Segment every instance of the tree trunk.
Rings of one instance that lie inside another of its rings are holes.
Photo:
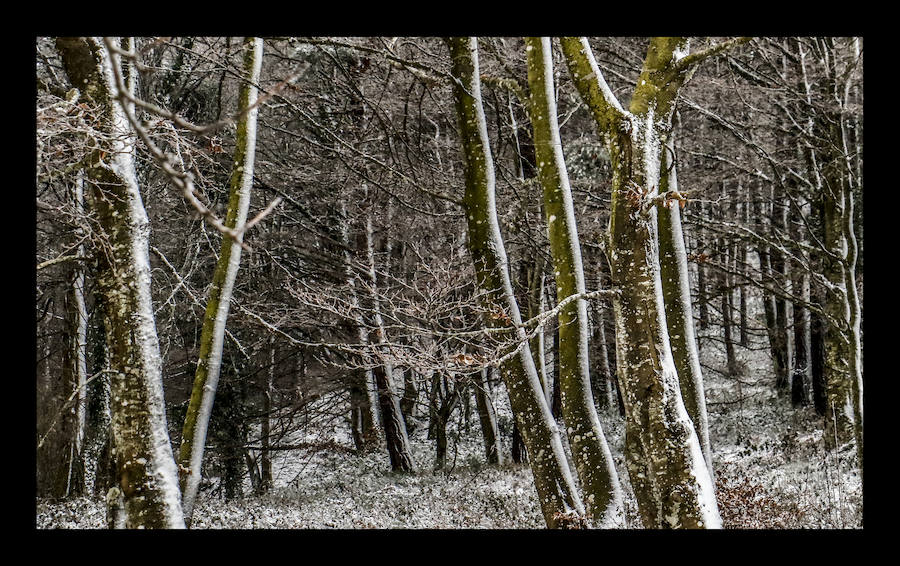
[[[118,59],[97,38],[57,38],[56,45],[71,83],[82,90],[82,95],[99,105],[102,113],[100,126],[111,140],[106,147],[96,150],[87,173],[99,235],[108,247],[98,255],[98,284],[105,303],[105,325],[109,355],[111,394],[111,427],[126,518],[125,526],[129,528],[184,528],[175,462],[167,433],[159,344],[154,321],[148,250],[149,224],[138,187],[134,161],[133,133],[124,109],[115,99],[123,85]]]
[[[355,445],[358,452],[363,452],[379,439],[378,426],[381,422],[376,388],[374,384],[374,376],[371,370],[362,368],[351,369],[350,397],[351,401],[351,427]],[[350,294],[349,301],[352,310],[357,313],[350,323],[355,331],[360,344],[368,344],[368,332],[360,308],[360,292],[357,287],[358,278],[353,265],[350,242],[350,227],[346,209],[345,199],[341,199],[340,212],[340,240],[344,247],[344,267]],[[362,241],[356,247],[368,249],[368,241]]]
[[[481,427],[485,450],[486,462],[491,465],[497,465],[501,463],[499,434],[495,411],[489,394],[488,381],[489,368],[484,368],[477,376],[477,381],[475,385],[475,395],[477,410]]]
[[[588,302],[584,299],[578,299],[563,307],[558,314],[559,329],[556,335],[556,388],[560,393],[561,407],[577,473],[581,482],[588,517],[597,525],[607,528],[625,523],[621,489],[614,463],[594,405],[590,379]],[[582,258],[570,185],[562,151],[556,108],[550,38],[530,38],[525,39],[530,89],[530,113],[533,127],[538,174],[543,187],[544,205],[557,292],[557,304],[570,296],[586,293]]]
[[[263,397],[263,405],[261,425],[260,479],[259,484],[259,491],[263,494],[273,487],[273,477],[271,453],[270,449],[271,439],[272,393],[274,385],[276,354],[275,339],[273,335],[270,339],[269,352],[269,361]]]
[[[584,510],[565,457],[559,431],[546,403],[524,330],[514,326],[522,323],[519,309],[511,285],[508,261],[500,232],[495,203],[494,167],[489,148],[485,116],[482,106],[476,38],[448,38],[452,61],[452,74],[457,80],[454,90],[465,168],[466,188],[463,202],[468,226],[468,242],[474,265],[478,288],[483,291],[483,306],[487,313],[496,313],[495,317],[485,314],[486,323],[492,327],[508,326],[523,343],[516,354],[502,363],[500,369],[509,394],[511,406],[530,457],[537,494],[546,524],[552,528],[583,520]]]
[[[813,311],[810,315],[810,366],[813,403],[816,413],[820,416],[825,416],[827,409],[827,389],[825,379],[824,325],[820,314]],[[821,299],[817,299],[818,304],[822,304]]]
[[[775,330],[778,347],[782,359],[780,372],[777,376],[776,387],[780,395],[789,394],[791,359],[790,336],[787,321],[789,317],[788,308],[788,301],[782,296],[773,296],[775,308]],[[788,272],[788,263],[781,251],[773,247],[770,251],[770,262],[773,287],[787,289],[790,280]],[[773,187],[772,197],[773,229],[778,233],[785,233],[787,221],[785,216],[786,208],[779,202],[784,198],[782,192]]]
[[[399,402],[399,396],[393,379],[394,366],[381,355],[389,346],[380,310],[380,301],[377,288],[378,283],[375,259],[375,246],[372,223],[371,209],[366,218],[366,243],[368,262],[368,273],[372,319],[369,341],[376,346],[378,363],[371,370],[374,377],[385,439],[392,471],[408,473],[415,470],[406,428]]]
[[[735,354],[733,335],[733,320],[729,277],[725,270],[727,270],[729,261],[728,256],[728,249],[723,240],[720,240],[716,246],[718,255],[723,266],[723,270],[719,275],[719,292],[722,317],[723,337],[726,355],[726,362],[727,372],[733,376],[737,374],[737,362]]]
[[[694,425],[710,475],[714,476],[703,378],[694,326],[686,248],[681,219],[681,202],[670,201],[670,205],[658,208],[657,213],[660,268],[660,274],[667,326],[673,357],[678,374],[681,394],[687,411]],[[678,191],[677,170],[674,162],[675,150],[674,140],[671,136],[660,156],[659,192]],[[734,358],[732,349],[730,360]],[[730,339],[725,343],[730,346]]]
[[[565,38],[561,41],[570,72],[583,99],[592,113],[611,157],[613,170],[609,249],[616,323],[617,359],[626,411],[626,462],[644,525],[650,528],[721,528],[713,484],[698,437],[683,402],[667,330],[656,233],[656,198],[661,170],[660,159],[671,125],[677,91],[691,73],[678,64],[687,51],[684,38],[653,38],[628,112],[621,107],[600,73],[586,39]]]
[[[599,301],[594,304],[592,342],[595,346],[592,366],[598,368],[598,372],[593,372],[593,387],[595,402],[601,410],[611,410],[615,405],[615,397],[612,373],[609,362],[609,355],[606,340],[604,307]]]
[[[793,315],[794,348],[793,367],[791,382],[791,402],[794,407],[804,406],[808,404],[808,392],[810,388],[809,315],[807,308],[800,304],[794,303],[792,311]],[[810,302],[809,278],[800,265],[793,270],[792,290],[805,302]]]
[[[194,504],[202,475],[202,465],[208,427],[220,375],[225,332],[232,294],[239,267],[243,233],[235,240],[223,235],[219,257],[214,271],[201,333],[200,348],[192,392],[183,428],[179,457],[180,465],[187,470],[181,477],[182,500],[186,524],[190,526]],[[246,37],[243,46],[243,69],[246,80],[241,87],[239,106],[240,117],[237,128],[229,197],[225,226],[240,231],[246,222],[249,209],[255,157],[258,108],[256,104],[264,41],[260,38]]]
[[[766,327],[775,378],[774,386],[778,391],[787,381],[787,361],[781,339],[781,334],[779,330],[775,298],[771,292],[764,289],[762,293],[762,297]],[[756,249],[760,265],[761,279],[770,285],[774,284],[768,245],[761,242]],[[757,229],[761,232],[762,220],[767,214],[761,209],[756,214]]]

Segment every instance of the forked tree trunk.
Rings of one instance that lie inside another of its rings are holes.
[[[656,199],[661,170],[660,157],[670,131],[675,99],[680,86],[689,78],[693,68],[686,62],[687,46],[684,38],[652,38],[628,112],[623,109],[604,80],[586,39],[564,38],[560,41],[572,76],[580,94],[594,116],[611,158],[613,169],[609,253],[614,291],[614,308],[616,321],[617,359],[626,411],[626,462],[644,525],[649,528],[721,528],[713,484],[698,437],[683,402],[667,329],[656,234]]]
[[[499,226],[495,201],[494,165],[489,148],[486,122],[482,104],[476,38],[455,37],[447,39],[452,59],[452,74],[457,80],[454,91],[465,169],[466,188],[463,202],[467,220],[470,250],[473,260],[478,288],[484,292],[483,306],[488,313],[484,318],[490,327],[506,327],[522,342],[517,352],[502,363],[500,368],[509,396],[511,406],[530,457],[535,487],[546,524],[552,528],[583,520],[584,510],[565,457],[559,431],[549,412],[524,330],[515,326],[522,322],[519,308],[512,289],[508,262]]]

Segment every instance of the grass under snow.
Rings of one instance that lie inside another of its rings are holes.
[[[358,455],[353,452],[348,427],[339,420],[311,426],[295,439],[310,448],[275,453],[275,488],[266,495],[247,495],[236,501],[226,501],[209,490],[201,492],[195,511],[193,529],[412,528],[437,529],[479,528],[494,529],[544,528],[544,524],[537,504],[529,468],[511,463],[508,449],[511,417],[502,387],[493,391],[504,433],[505,464],[499,468],[484,466],[477,414],[473,409],[468,431],[456,411],[450,425],[448,464],[444,471],[432,472],[434,444],[426,438],[427,421],[420,421],[410,436],[418,471],[411,475],[392,473],[384,450]],[[726,528],[858,528],[862,526],[861,481],[852,464],[853,450],[826,452],[822,437],[822,422],[811,407],[792,409],[788,400],[774,395],[772,371],[763,339],[757,338],[752,349],[736,348],[744,369],[740,376],[725,376],[724,354],[717,342],[701,337],[710,426],[720,510]],[[37,528],[105,528],[105,510],[102,498],[83,498],[59,502],[37,499]],[[603,412],[600,417],[627,494],[626,511],[628,527],[641,528],[622,455],[624,425],[619,415]]]

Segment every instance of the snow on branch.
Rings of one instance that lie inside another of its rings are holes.
[[[686,71],[706,59],[719,54],[741,44],[746,43],[753,39],[752,37],[739,37],[723,41],[700,51],[688,55],[676,62],[676,69],[680,71]]]

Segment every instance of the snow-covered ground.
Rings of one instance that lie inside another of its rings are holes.
[[[508,442],[511,418],[501,387],[494,390],[504,442],[506,464],[499,468],[484,466],[478,421],[473,407],[468,432],[456,412],[448,428],[449,446],[447,470],[433,473],[434,443],[426,438],[427,422],[420,422],[410,437],[419,472],[409,475],[391,473],[385,451],[354,455],[347,425],[339,421],[311,426],[292,441],[302,442],[307,448],[275,453],[275,489],[263,496],[248,495],[237,501],[225,501],[206,490],[199,495],[192,528],[332,528],[351,529],[374,528],[470,528],[515,529],[544,527],[528,468],[510,463]],[[851,464],[854,455],[849,449],[830,454],[824,450],[821,421],[810,407],[794,410],[787,399],[776,397],[764,338],[756,338],[751,349],[736,348],[746,370],[738,377],[723,376],[724,354],[717,342],[700,338],[720,510],[726,528],[860,528],[862,524],[862,493],[860,477]],[[37,528],[104,528],[105,511],[102,499],[80,498],[60,503],[37,500]],[[622,453],[624,424],[616,414],[600,414],[626,493],[631,493]],[[640,528],[633,494],[626,497],[627,526]]]

